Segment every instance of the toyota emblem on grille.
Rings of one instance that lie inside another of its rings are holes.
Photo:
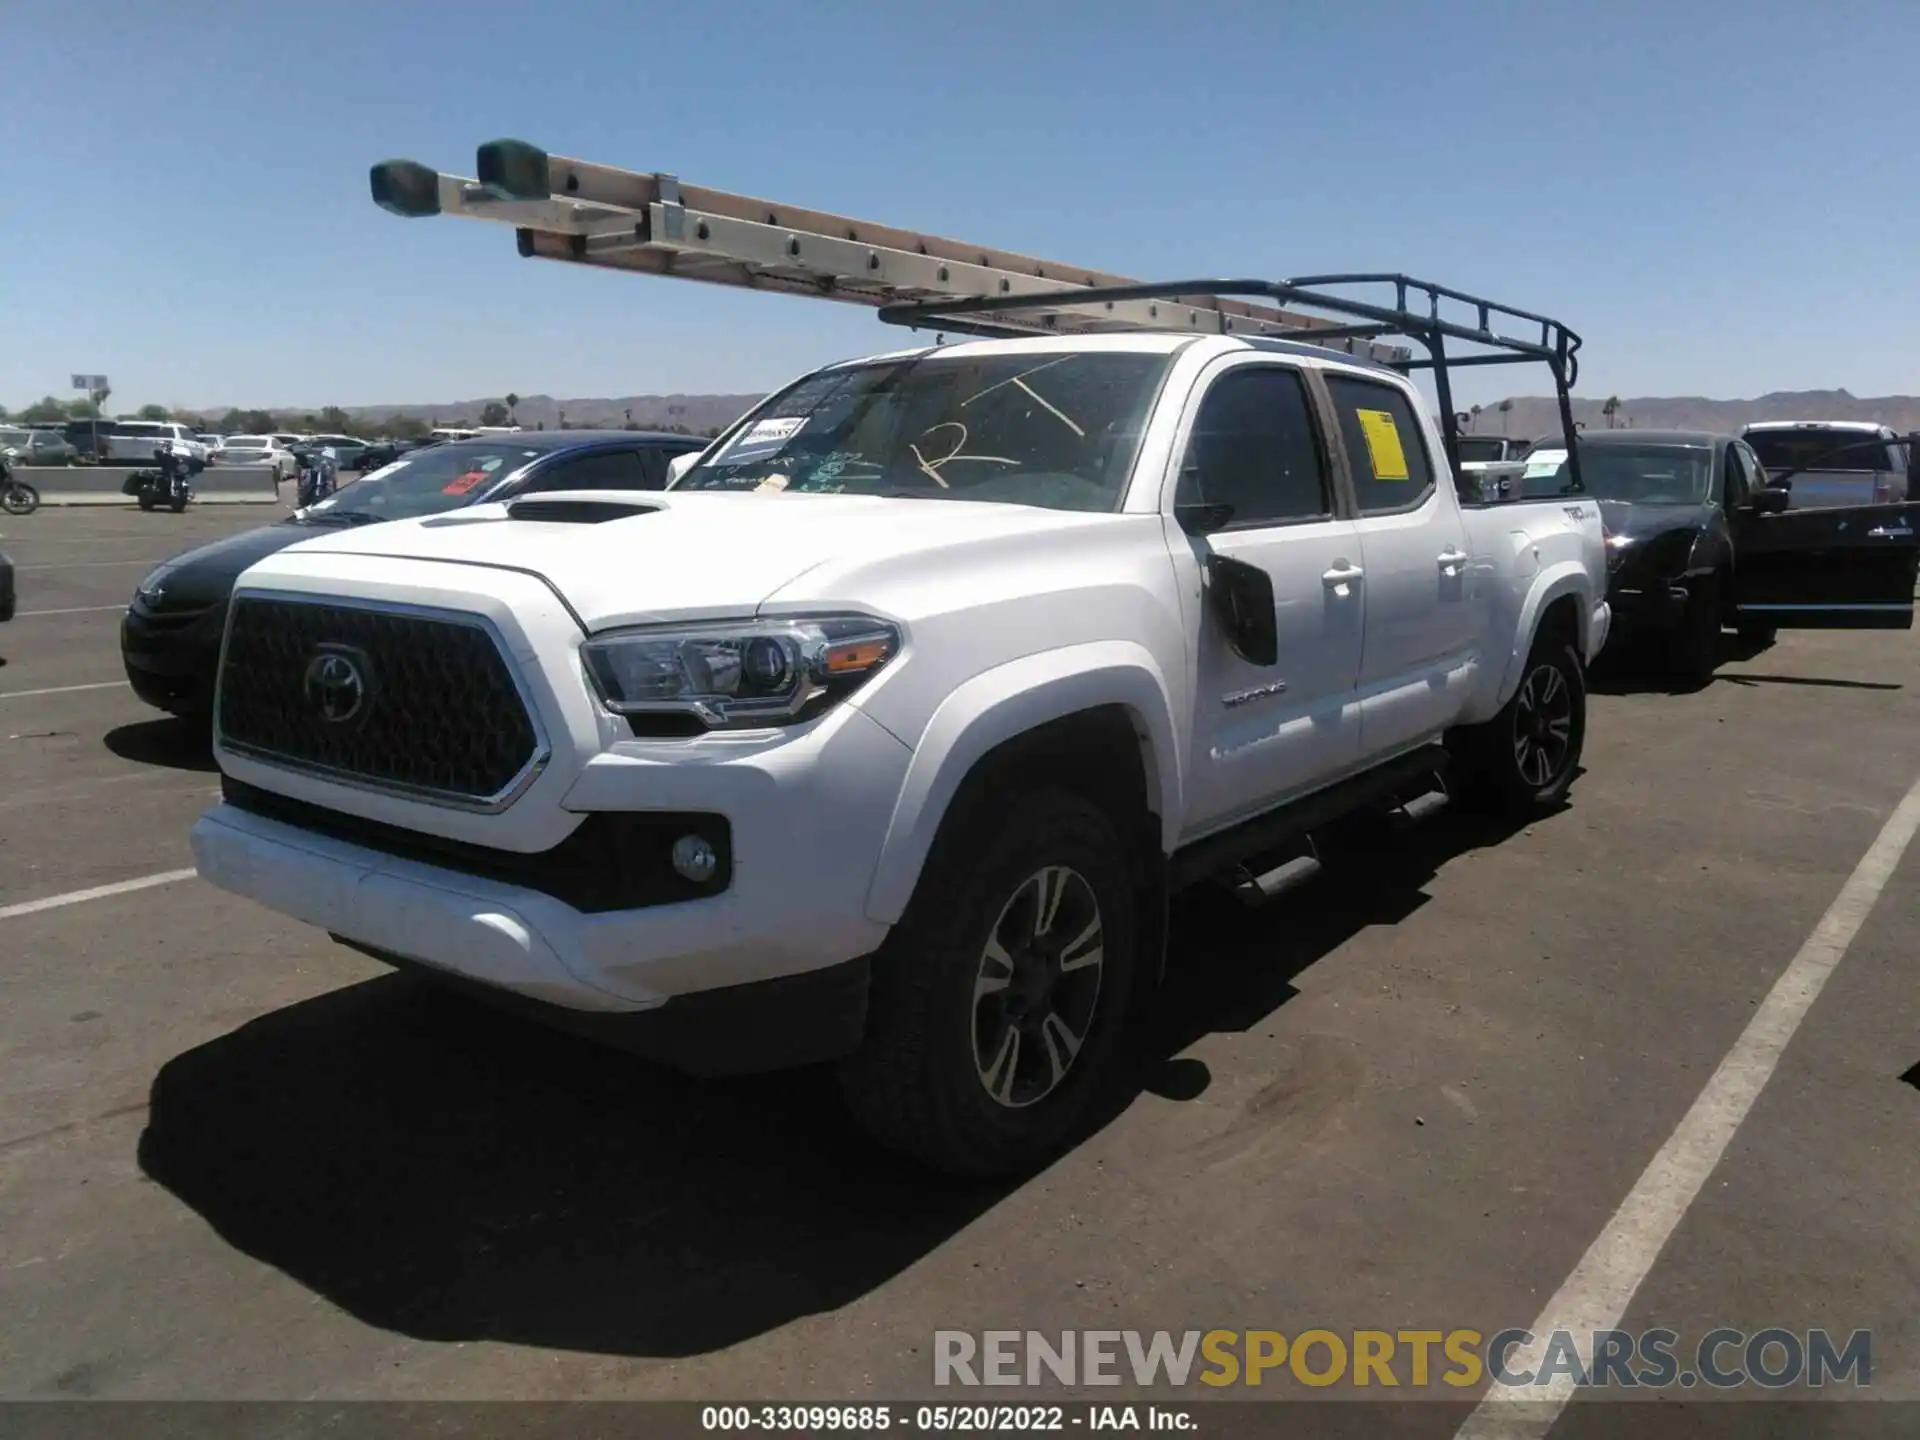
[[[321,719],[330,724],[344,724],[356,718],[365,708],[370,689],[367,671],[357,656],[341,648],[328,647],[317,651],[308,662],[303,679],[303,692],[308,704]]]

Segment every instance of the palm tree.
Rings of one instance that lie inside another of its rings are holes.
[[[1478,420],[1482,410],[1480,405],[1476,404],[1470,407],[1469,416],[1469,429],[1476,429]]]
[[[508,393],[504,398],[508,411],[510,423],[517,424],[517,407],[520,397],[513,393]]]
[[[1509,415],[1513,407],[1513,402],[1511,398],[1505,398],[1496,406],[1502,416],[1502,434],[1506,435],[1508,431]]]
[[[1615,419],[1623,405],[1618,395],[1613,395],[1606,400],[1602,407],[1602,412],[1606,419],[1608,429],[1615,428]]]

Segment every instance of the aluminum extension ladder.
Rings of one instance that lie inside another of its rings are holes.
[[[412,218],[446,214],[514,226],[520,254],[637,273],[836,300],[870,306],[1002,295],[1033,295],[1034,307],[992,315],[992,329],[1009,333],[1078,334],[1147,330],[1282,337],[1313,342],[1313,331],[1336,328],[1339,320],[1210,295],[1103,301],[1076,307],[1069,296],[1075,287],[1135,285],[1125,277],[680,182],[671,174],[628,171],[548,154],[522,141],[502,140],[477,147],[477,179],[444,174],[414,162],[394,159],[371,167],[373,199],[392,213]],[[1342,336],[1315,343],[1389,363],[1404,361],[1411,351],[1367,337]]]

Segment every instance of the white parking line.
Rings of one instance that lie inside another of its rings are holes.
[[[197,876],[197,869],[188,868],[169,871],[20,903],[0,908],[0,921],[66,906],[177,882]]]
[[[1551,1336],[1564,1331],[1575,1343],[1583,1370],[1591,1366],[1593,1332],[1613,1329],[1758,1098],[1788,1044],[1874,906],[1920,826],[1920,781],[1916,781],[1725,1058],[1596,1240],[1532,1325],[1533,1342],[1513,1349],[1506,1362],[1507,1374],[1538,1370]],[[1547,1435],[1575,1389],[1573,1378],[1561,1371],[1544,1387],[1493,1385],[1457,1433],[1455,1440],[1536,1440]]]
[[[24,690],[9,692],[0,692],[0,700],[123,687],[130,683],[123,680]]]
[[[18,619],[39,616],[52,616],[124,610],[128,607],[124,604],[59,608],[37,610],[17,611],[14,618]]]

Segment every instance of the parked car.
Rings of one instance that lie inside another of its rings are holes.
[[[703,1074],[833,1060],[854,1113],[883,1141],[956,1173],[1017,1171],[1057,1147],[1107,1079],[1132,991],[1157,979],[1168,891],[1246,866],[1344,812],[1430,788],[1436,768],[1526,814],[1561,802],[1577,771],[1585,726],[1585,667],[1609,630],[1599,507],[1580,498],[1465,506],[1417,386],[1387,365],[1283,340],[1148,332],[968,341],[827,367],[757,405],[662,494],[520,500],[361,534],[339,527],[251,566],[232,594],[214,734],[224,798],[193,831],[200,874],[396,965],[448,978]]]
[[[276,483],[289,479],[294,475],[298,464],[292,452],[276,444],[273,437],[266,435],[236,435],[225,438],[219,447],[211,453],[211,462],[217,465],[272,465]]]
[[[111,432],[105,436],[105,458],[113,462],[140,465],[151,464],[155,452],[163,443],[172,442],[190,456],[204,463],[208,460],[208,448],[197,439],[190,427],[180,423],[136,420],[119,420],[112,422]]]
[[[1758,422],[1745,426],[1740,435],[1769,472],[1795,471],[1791,484],[1792,508],[1818,508],[1848,505],[1877,505],[1910,499],[1910,446],[1902,435],[1886,426],[1867,422]]]
[[[1915,520],[1920,518],[1920,502],[1789,509],[1791,474],[1775,484],[1746,438],[1693,431],[1615,430],[1583,433],[1578,440],[1585,492],[1599,501],[1608,532],[1609,596],[1620,644],[1649,640],[1664,647],[1666,661],[1680,677],[1699,681],[1713,672],[1721,629],[1734,626],[1749,642],[1764,643],[1780,628],[1911,628],[1916,574]],[[1530,493],[1556,493],[1567,472],[1565,445],[1538,448],[1527,460],[1524,484]]]
[[[367,442],[357,437],[337,434],[321,434],[310,437],[309,444],[316,448],[331,447],[335,452],[335,458],[341,469],[357,468],[351,463],[367,448]]]
[[[374,522],[428,515],[509,496],[559,489],[659,489],[671,458],[702,443],[682,436],[635,432],[570,431],[501,437],[438,447],[342,486],[333,495],[277,524],[240,532],[171,558],[140,580],[121,626],[122,663],[135,693],[146,703],[184,718],[199,719],[208,713],[228,596],[238,575],[258,560],[301,541]]]
[[[28,466],[61,466],[76,463],[79,452],[60,433],[41,429],[29,429],[6,426],[0,428],[0,447],[15,451],[17,464]]]
[[[104,419],[80,419],[65,422],[61,430],[64,439],[74,447],[80,460],[90,462],[102,461],[107,457],[108,445],[115,422]]]
[[[359,471],[369,471],[379,469],[412,452],[440,442],[428,440],[393,440],[389,439],[371,442],[357,454],[347,468]]]

